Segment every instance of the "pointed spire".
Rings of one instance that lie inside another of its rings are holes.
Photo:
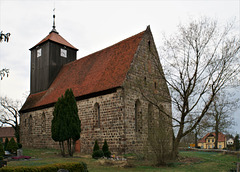
[[[58,34],[57,29],[56,31],[55,20],[55,7],[53,10],[53,27],[52,25],[53,28],[51,32],[49,33],[54,32]]]

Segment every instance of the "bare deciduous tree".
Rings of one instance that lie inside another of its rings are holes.
[[[1,81],[6,75],[8,78],[9,74],[9,69],[3,68],[5,69],[0,70],[0,75]]]
[[[12,126],[13,127],[15,131],[15,135],[19,144],[20,140],[20,134],[19,119],[20,113],[19,115],[19,110],[21,106],[21,102],[19,101],[15,101],[9,98],[5,97],[0,97],[0,122],[3,126],[5,124]]]
[[[216,135],[214,149],[218,149],[218,134],[219,132],[223,132],[230,128],[231,128],[232,125],[234,125],[233,113],[236,109],[238,106],[238,104],[239,100],[232,97],[234,96],[230,94],[227,96],[228,95],[224,92],[217,94],[217,96],[215,97],[213,102],[208,112],[209,113],[211,117],[209,120],[211,122],[213,130],[215,130]],[[230,98],[231,96],[231,100]]]
[[[0,33],[0,42],[4,41],[7,42],[9,41],[9,38],[11,34],[9,33],[4,34],[2,30]]]
[[[194,139],[195,148],[199,147],[198,146],[198,142],[199,138],[203,137],[206,133],[207,132],[212,128],[212,124],[209,119],[210,117],[210,115],[208,114],[206,114],[199,123],[194,130],[184,137],[188,137],[189,134],[192,133],[191,136],[192,134],[192,143]],[[189,115],[187,118],[188,119],[185,124],[187,129],[191,128],[192,126],[193,124],[194,126],[196,116]]]
[[[0,42],[4,41],[7,42],[9,41],[10,33],[4,34],[1,30],[0,35]],[[0,75],[1,81],[5,75],[6,76],[8,77],[9,73],[9,69],[3,68],[5,69],[0,70]]]
[[[229,24],[223,28],[219,27],[216,21],[212,21],[209,19],[205,18],[200,20],[190,22],[187,26],[179,25],[179,32],[173,37],[169,39],[165,38],[165,42],[161,52],[162,52],[160,57],[164,58],[164,70],[166,73],[165,78],[171,92],[171,98],[175,112],[173,120],[176,127],[178,127],[178,131],[174,137],[173,150],[173,157],[176,157],[178,153],[178,149],[180,140],[189,133],[194,130],[206,114],[214,100],[218,92],[222,90],[235,79],[239,72],[239,63],[240,45],[239,36],[233,34],[233,24]],[[194,114],[193,124],[190,128],[186,128],[185,125],[187,121],[187,117],[191,114]]]
[[[233,83],[236,79],[239,73],[240,66],[239,64],[240,44],[239,35],[234,35],[233,28],[233,24],[229,24],[224,27],[219,27],[216,21],[205,18],[199,20],[190,22],[187,26],[180,25],[177,33],[172,37],[168,38],[164,38],[165,41],[163,46],[160,50],[160,58],[164,68],[165,75],[163,75],[161,64],[156,61],[158,72],[164,79],[167,83],[171,94],[171,100],[167,99],[163,96],[159,95],[159,100],[156,95],[152,96],[144,95],[146,99],[159,109],[161,102],[172,101],[173,109],[173,117],[163,112],[167,117],[173,120],[173,127],[177,127],[177,131],[173,137],[173,142],[172,155],[174,160],[178,155],[179,144],[182,138],[191,132],[196,128],[207,113],[217,94],[217,93]],[[191,127],[188,127],[187,123],[189,123],[188,118],[189,115],[193,115],[192,123]],[[155,99],[151,97],[157,97]]]

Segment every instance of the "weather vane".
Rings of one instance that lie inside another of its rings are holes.
[[[52,28],[53,26],[52,32],[54,32],[58,33],[56,29],[55,20],[55,8],[54,6],[53,13],[53,24]]]

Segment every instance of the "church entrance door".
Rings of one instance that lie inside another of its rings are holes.
[[[81,148],[80,144],[80,140],[77,140],[76,143],[75,148],[75,152],[80,152]]]

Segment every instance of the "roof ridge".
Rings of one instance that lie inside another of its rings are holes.
[[[68,63],[63,66],[63,67],[66,66],[70,65],[70,64],[79,62],[81,60],[91,56],[98,53],[103,51],[107,49],[117,45],[125,41],[132,39],[132,38],[144,33],[146,30],[143,31],[138,33],[132,36],[126,38],[118,42],[107,47],[94,52],[89,54],[74,61]]]

